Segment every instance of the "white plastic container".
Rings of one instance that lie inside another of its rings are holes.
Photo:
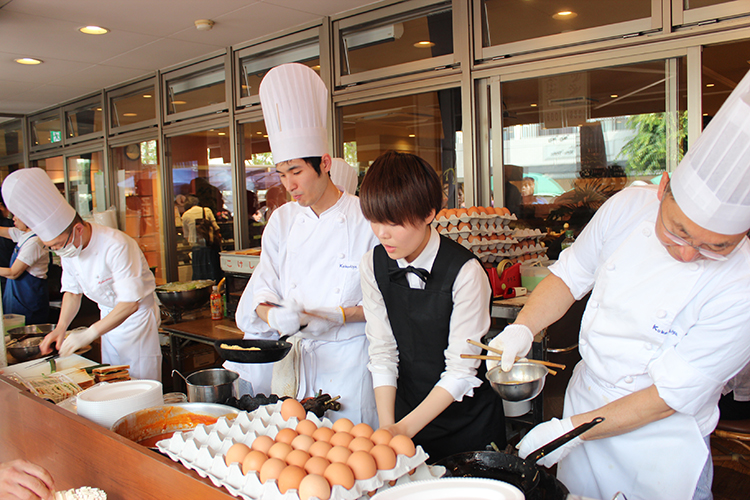
[[[3,314],[3,329],[5,336],[9,335],[9,330],[17,327],[21,327],[25,326],[25,316],[17,314]]]
[[[534,262],[536,263],[527,263],[521,264],[520,270],[521,274],[521,285],[526,288],[528,292],[531,292],[550,272],[547,266],[551,263],[551,261],[546,263]]]

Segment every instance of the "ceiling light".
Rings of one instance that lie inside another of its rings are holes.
[[[611,94],[610,96],[611,98],[615,98],[619,97],[618,94]]]
[[[146,98],[152,98],[152,95],[148,94],[145,94],[141,97]]]
[[[219,137],[220,136],[223,136],[227,134],[224,132],[218,132]]]
[[[432,42],[428,40],[429,41],[420,41],[415,43],[413,47],[422,48],[429,48],[435,46],[435,43]]]
[[[416,137],[415,134],[409,134],[408,137],[412,138]]]
[[[256,134],[258,135],[262,135],[262,132],[261,131],[257,131]]]
[[[553,15],[553,19],[560,20],[568,20],[577,17],[577,13],[570,11],[560,11]]]
[[[703,113],[702,117],[703,116],[709,116],[708,113]]]
[[[181,105],[186,104],[186,101],[178,100],[172,101],[172,104],[175,105]]]
[[[710,83],[706,84],[706,87],[713,87],[716,85],[713,83]]]
[[[531,102],[530,107],[537,107],[537,104],[536,103],[532,103]]]
[[[37,65],[42,63],[44,61],[42,61],[38,59],[28,57],[24,57],[22,58],[18,58],[14,60],[16,62],[20,64],[29,65]]]
[[[81,33],[92,35],[101,35],[109,33],[110,30],[106,28],[98,26],[92,26],[88,26],[82,27],[78,29]]]
[[[199,19],[194,22],[196,28],[200,31],[206,31],[211,30],[215,23],[213,20],[207,19]]]
[[[319,65],[315,65],[310,68],[316,71],[320,71],[320,65],[318,64]]]
[[[133,117],[137,116],[137,113],[134,113],[131,112],[127,113],[123,113],[123,116],[126,117]]]
[[[267,134],[262,136],[265,138],[268,138],[268,135]]]

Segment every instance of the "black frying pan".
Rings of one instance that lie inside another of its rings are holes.
[[[285,340],[290,336],[286,335],[277,340],[239,340],[235,339],[217,340],[214,342],[214,346],[219,355],[225,360],[241,363],[269,363],[278,361],[285,357],[293,345]],[[239,350],[222,348],[222,344],[233,346],[239,346],[245,348],[256,348],[259,350]]]
[[[501,480],[518,487],[526,494],[532,491],[539,483],[542,470],[535,464],[538,460],[603,421],[603,417],[597,417],[591,421],[583,424],[531,453],[525,460],[516,456],[504,453],[487,451],[467,452],[452,455],[435,463],[446,467],[445,477],[483,477]]]

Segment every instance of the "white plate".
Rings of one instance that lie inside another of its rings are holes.
[[[482,478],[441,478],[436,480],[418,481],[399,485],[376,494],[371,500],[524,500],[525,496],[518,488],[502,481]]]
[[[80,393],[78,396],[79,401],[96,402],[102,402],[125,399],[139,396],[150,391],[161,388],[161,383],[150,380],[133,380],[127,381],[119,382],[93,387]]]

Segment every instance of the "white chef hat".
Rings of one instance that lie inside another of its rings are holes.
[[[673,173],[670,185],[677,204],[689,219],[707,230],[726,235],[732,235],[747,232],[750,227],[750,73],[748,73],[733,91]]]
[[[2,193],[8,209],[26,225],[44,242],[49,242],[64,232],[74,219],[76,212],[67,202],[44,170],[38,168],[18,169],[3,180]]]
[[[297,63],[291,63],[278,66],[270,70],[262,80],[259,91],[263,112],[274,164],[298,158],[318,157],[328,154],[328,147],[326,126],[329,96],[326,86],[315,71],[305,65]]]
[[[348,164],[346,161],[340,158],[333,158],[330,173],[331,178],[334,185],[341,190],[353,195],[356,191],[358,178],[356,169]]]

